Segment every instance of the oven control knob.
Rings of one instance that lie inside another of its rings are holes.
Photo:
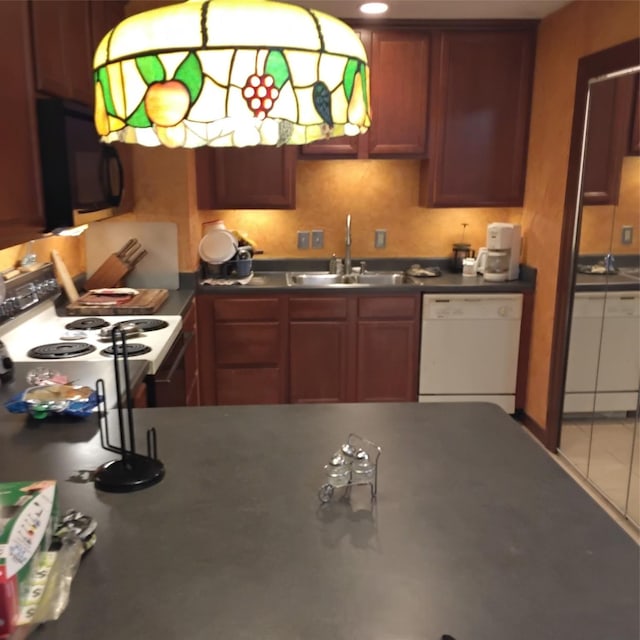
[[[16,314],[17,308],[17,302],[14,296],[5,300],[0,306],[0,316],[7,318],[12,316]]]

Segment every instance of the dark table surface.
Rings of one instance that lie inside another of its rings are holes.
[[[166,477],[156,486],[130,494],[99,493],[93,485],[67,481],[75,471],[94,468],[114,456],[100,448],[94,421],[26,426],[20,415],[0,419],[0,481],[51,478],[58,480],[62,507],[78,509],[98,519],[98,542],[83,560],[73,584],[69,606],[58,621],[45,624],[33,637],[42,640],[184,639],[193,640],[436,640],[446,633],[460,640],[637,640],[639,633],[639,547],[514,420],[493,404],[393,404],[295,405],[136,410],[136,431],[142,439],[146,427],[156,427],[160,457],[166,467]],[[335,497],[323,506],[316,494],[324,479],[323,466],[352,430],[381,445],[377,502],[371,503],[367,486],[354,486],[350,501]]]

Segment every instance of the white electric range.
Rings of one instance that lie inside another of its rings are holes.
[[[155,315],[149,316],[132,315],[114,316],[58,316],[52,299],[39,304],[38,309],[5,333],[0,326],[0,336],[13,362],[30,362],[53,366],[56,361],[72,362],[113,360],[113,341],[111,332],[115,325],[135,325],[139,332],[134,335],[124,333],[128,360],[143,359],[149,363],[149,374],[155,374],[181,329],[182,325],[180,316]],[[116,348],[120,356],[122,347],[120,334],[116,332]],[[103,328],[108,335],[103,337]]]
[[[33,363],[33,367],[44,367],[55,369],[56,363],[65,363],[65,370],[69,370],[69,365],[91,362],[113,363],[116,359],[113,354],[114,342],[112,330],[115,325],[125,324],[123,331],[115,334],[115,347],[118,351],[118,359],[122,361],[122,347],[126,348],[128,362],[143,360],[147,364],[149,377],[157,373],[173,346],[182,334],[182,318],[177,315],[164,315],[60,316],[56,311],[55,301],[60,297],[60,290],[54,277],[51,265],[46,265],[42,269],[7,283],[6,299],[0,302],[0,342],[13,363]],[[135,333],[128,333],[132,330],[131,323],[135,328]],[[111,391],[109,397],[114,398],[116,394]]]

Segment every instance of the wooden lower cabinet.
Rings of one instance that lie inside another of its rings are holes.
[[[198,311],[200,390],[200,403],[204,405],[221,404],[271,404],[284,403],[286,399],[285,355],[286,341],[284,334],[286,330],[285,301],[279,296],[250,296],[203,295],[198,297],[197,307]]]
[[[420,301],[417,295],[413,296],[361,297],[358,302],[357,342],[356,357],[356,402],[410,401],[417,401],[418,390],[419,322]]]
[[[340,296],[314,297],[291,296],[289,300],[289,389],[291,402],[359,402],[416,401],[418,388],[419,316],[420,301],[418,295],[401,296],[347,295]]]
[[[349,349],[349,300],[344,296],[318,297],[306,297],[290,296],[289,301],[289,397],[290,403],[318,402],[346,402],[349,398],[350,356]]]
[[[185,354],[185,366],[186,406],[197,406],[200,404],[199,391],[199,363],[198,344],[197,315],[196,300],[194,299],[191,304],[183,319],[183,329],[186,338],[190,339]]]
[[[133,390],[132,404],[134,408],[144,408],[148,407],[147,390],[147,385],[143,382]]]
[[[241,295],[203,295],[198,297],[200,392],[201,404],[271,404],[284,403],[417,401],[420,295],[358,295],[354,294],[320,295],[295,294],[267,296]]]

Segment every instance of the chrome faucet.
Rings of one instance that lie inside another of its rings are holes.
[[[351,258],[351,215],[347,213],[346,222],[345,251],[344,262],[344,272],[346,276],[350,275],[352,271]]]

